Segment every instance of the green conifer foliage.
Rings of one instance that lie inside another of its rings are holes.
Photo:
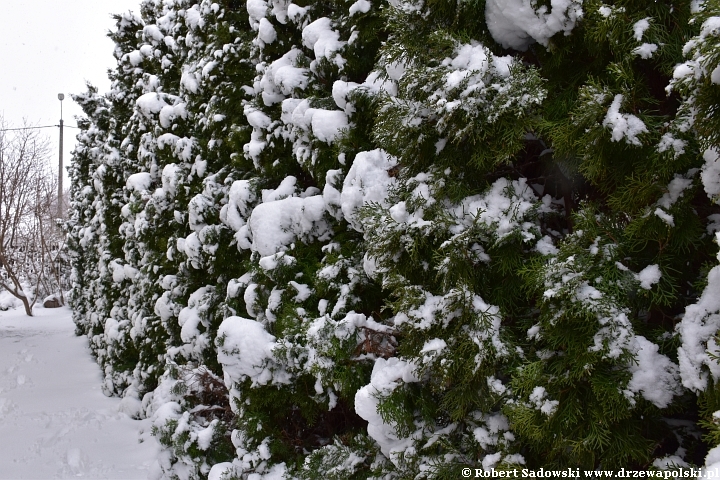
[[[229,379],[238,426],[232,436],[243,468],[260,472],[294,470],[303,463],[304,453],[325,446],[333,437],[356,438],[363,444],[364,425],[353,409],[354,394],[367,380],[377,342],[382,342],[383,327],[370,317],[381,308],[379,290],[362,272],[362,238],[344,222],[339,201],[343,178],[359,144],[373,145],[366,122],[372,119],[372,112],[355,108],[339,88],[365,81],[379,42],[370,29],[378,24],[377,13],[367,11],[349,14],[350,2],[320,2],[306,6],[258,2],[248,7],[251,27],[256,33],[249,56],[258,74],[248,88],[255,96],[243,106],[248,122],[253,128],[250,140],[244,147],[245,158],[253,162],[254,176],[234,181],[225,213],[226,222],[236,229],[237,249],[251,254],[241,273],[228,287],[228,301],[241,317],[228,318],[217,341],[221,362]],[[272,354],[265,357],[266,369],[254,374],[233,364],[242,359],[243,343],[234,335],[234,324],[262,333]],[[334,455],[333,449],[321,449],[315,461],[324,462],[325,454]],[[362,57],[350,53],[363,49]]]
[[[78,262],[87,259],[89,263],[78,269],[79,263],[75,264],[77,278],[88,278],[87,293],[80,294],[79,285],[75,287],[74,302],[86,302],[87,307],[74,310],[76,324],[90,339],[90,347],[96,355],[105,375],[104,389],[108,394],[121,393],[131,382],[132,373],[137,357],[137,349],[130,336],[131,325],[126,313],[129,297],[123,294],[124,266],[123,240],[118,233],[122,217],[120,213],[125,182],[130,173],[126,168],[122,129],[129,119],[136,92],[132,87],[132,75],[111,75],[115,94],[99,99],[96,91],[90,86],[87,94],[77,97],[89,119],[88,129],[80,134],[77,154],[86,159],[86,167],[70,171],[78,195],[86,197],[84,213],[86,220],[73,226],[79,236],[71,235],[79,249],[74,253]],[[134,14],[115,15],[117,30],[111,37],[116,43],[115,56],[124,69],[131,70],[126,55],[141,25],[141,20]],[[80,196],[73,196],[74,201],[80,200]]]
[[[75,284],[72,297],[77,332],[87,336],[105,376],[104,391],[123,397],[122,409],[133,417],[149,417],[161,448],[156,476],[169,479],[459,478],[462,468],[514,468],[661,469],[715,462],[718,426],[720,279],[713,240],[720,227],[720,125],[716,113],[720,92],[720,9],[710,1],[350,0],[143,0],[137,14],[118,15],[112,91],[103,97],[92,87],[75,97],[86,114],[74,156],[70,232]]]

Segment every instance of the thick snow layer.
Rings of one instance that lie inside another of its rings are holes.
[[[262,18],[259,22],[258,33],[258,37],[266,44],[270,44],[274,42],[277,38],[277,34],[273,26],[266,18]]]
[[[336,80],[333,84],[333,89],[332,93],[335,104],[339,107],[343,109],[347,106],[348,102],[347,98],[348,94],[360,86],[360,84],[353,82],[346,82],[342,80]]]
[[[493,74],[506,78],[510,75],[510,66],[513,60],[511,56],[498,57],[494,55],[481,44],[474,42],[470,44],[461,44],[456,48],[454,57],[444,59],[441,65],[450,67],[451,72],[446,75],[446,89],[450,90],[463,84],[465,80],[469,78],[468,85],[462,96],[466,96],[474,91],[484,87],[491,69]],[[443,149],[435,145],[439,152]]]
[[[188,204],[188,224],[193,231],[198,232],[206,226],[205,219],[206,215],[211,212],[216,208],[211,198],[203,194],[198,194],[191,199]]]
[[[228,477],[226,475],[235,473],[232,462],[224,462],[213,465],[208,475],[208,480],[221,480]]]
[[[358,153],[344,181],[341,193],[341,208],[345,218],[352,227],[358,231],[363,232],[362,224],[357,217],[357,210],[365,204],[371,202],[375,202],[383,205],[387,205],[388,190],[397,180],[389,175],[389,171],[397,165],[397,158],[388,155],[385,151],[378,149],[371,151]]]
[[[675,395],[682,393],[678,381],[678,366],[671,361],[668,357],[659,353],[659,346],[649,341],[644,336],[634,336],[634,350],[636,362],[630,364],[629,370],[632,376],[626,388],[631,392],[639,392],[646,399],[660,408],[664,408],[670,405]]]
[[[546,235],[539,240],[536,245],[535,248],[540,254],[545,255],[556,255],[559,250],[555,246],[552,241],[550,237]]]
[[[652,285],[658,283],[662,275],[659,267],[656,263],[645,268],[638,273],[636,278],[640,283],[641,288],[648,290],[652,288]]]
[[[141,172],[134,174],[130,175],[126,181],[127,188],[131,191],[147,191],[149,188],[152,180],[150,173],[146,172]]]
[[[692,179],[677,175],[676,175],[674,179],[668,184],[667,191],[658,202],[658,205],[666,209],[670,209],[679,198],[683,195],[684,191],[692,185]],[[692,170],[695,172],[698,170]]]
[[[253,320],[235,316],[231,316],[224,320],[218,330],[218,361],[222,366],[225,375],[226,383],[229,381],[238,383],[249,377],[254,384],[266,385],[272,381],[286,383],[287,376],[271,370],[273,351],[276,345],[275,337],[268,332],[262,324]],[[228,389],[233,385],[228,384]]]
[[[228,203],[222,207],[220,214],[220,218],[222,222],[237,232],[247,223],[247,219],[252,211],[251,205],[256,199],[252,186],[248,180],[238,180],[233,183],[228,194]]]
[[[182,309],[178,317],[178,322],[181,329],[180,335],[182,340],[187,344],[193,344],[194,347],[201,349],[209,345],[209,340],[206,335],[201,335],[199,328],[201,324],[206,331],[208,327],[208,321],[206,317],[206,312],[210,307],[209,298],[214,292],[214,287],[208,286],[199,289],[192,293],[188,300],[188,306]]]
[[[332,24],[330,18],[323,17],[316,20],[305,27],[302,32],[302,36],[303,44],[314,51],[316,60],[324,58],[342,68],[345,62],[340,55],[336,55],[347,43],[340,40],[340,36],[338,32],[332,29]]]
[[[720,446],[716,446],[716,447],[710,450],[707,455],[705,461],[705,465],[702,469],[704,473],[696,478],[716,478],[720,477]]]
[[[136,100],[136,105],[141,114],[148,119],[152,119],[154,115],[158,115],[158,121],[163,128],[168,128],[172,126],[172,122],[176,117],[187,118],[187,113],[186,104],[178,101],[178,97],[154,92],[150,92],[142,95]],[[169,99],[173,104],[168,104]]]
[[[319,140],[327,143],[331,143],[341,134],[342,130],[348,128],[348,119],[346,113],[338,110],[308,109],[308,113],[312,114],[311,124],[313,133]]]
[[[295,66],[298,62],[303,60],[304,56],[301,50],[293,48],[278,59],[272,62],[266,69],[262,78],[260,79],[259,86],[262,89],[264,102],[267,106],[273,104],[283,99],[285,95],[291,95],[295,89],[306,89],[308,82],[308,69]],[[283,94],[278,95],[278,91]]]
[[[655,43],[644,43],[634,49],[633,49],[632,53],[639,56],[644,59],[648,59],[652,57],[653,54],[657,51],[658,47]]]
[[[344,111],[338,110],[331,110],[311,108],[309,100],[287,99],[283,101],[282,109],[283,113],[281,118],[286,124],[291,125],[302,131],[310,132],[319,140],[328,143],[332,143],[341,135],[342,131],[348,127],[348,120],[347,115]],[[299,156],[297,150],[295,146],[296,156]]]
[[[324,218],[326,207],[322,196],[316,195],[307,198],[291,197],[260,204],[253,211],[248,222],[249,230],[252,239],[251,248],[263,257],[275,254],[288,246],[298,239],[315,238],[322,238],[329,234],[329,226]]]
[[[576,23],[583,15],[582,0],[551,0],[551,7],[549,11],[545,5],[535,9],[536,2],[532,0],[487,0],[485,15],[488,28],[494,40],[504,47],[524,51],[535,41],[546,47],[551,36],[561,32],[569,36]]]
[[[634,37],[636,41],[640,42],[646,30],[649,28],[650,24],[649,22],[650,18],[649,17],[643,19],[636,22],[633,26]]]
[[[684,386],[696,391],[704,390],[707,386],[707,381],[710,374],[716,382],[720,377],[720,364],[710,357],[709,353],[720,354],[720,350],[713,338],[720,328],[720,273],[720,264],[711,270],[708,275],[708,283],[697,303],[687,306],[682,321],[675,327],[682,340],[682,344],[678,350],[678,357],[682,381]]]
[[[370,9],[372,5],[368,0],[357,0],[354,4],[350,6],[349,11],[349,15],[352,16],[357,13],[367,13]]]
[[[156,442],[149,438],[149,421],[135,421],[119,411],[121,399],[105,397],[101,391],[102,372],[92,359],[85,337],[76,337],[70,311],[66,308],[50,309],[35,307],[35,317],[27,317],[21,308],[0,313],[0,439],[0,478],[15,479],[83,478],[104,479],[147,479],[157,453]],[[138,432],[143,430],[145,434],[139,437]]]
[[[355,397],[355,409],[357,414],[368,422],[368,434],[378,443],[383,454],[392,460],[397,456],[393,454],[401,453],[413,444],[413,438],[399,438],[392,425],[384,422],[378,410],[379,397],[388,395],[399,385],[401,381],[406,383],[418,381],[414,365],[396,357],[387,359],[377,358],[371,376],[371,383],[358,390]]]
[[[4,289],[0,289],[0,311],[4,311],[13,308],[20,307],[22,306],[22,302],[14,296]]]
[[[266,16],[268,12],[268,6],[264,0],[247,0],[246,7],[249,17],[250,23],[254,28],[258,28],[260,20]]]
[[[245,105],[244,109],[244,113],[246,117],[249,124],[256,129],[265,129],[271,124],[271,120],[268,116],[258,109],[250,105]]]
[[[162,187],[163,191],[173,197],[175,196],[177,190],[179,169],[177,165],[172,163],[165,166],[162,171]]]
[[[192,72],[185,71],[187,67],[185,67],[181,77],[180,83],[185,89],[191,93],[197,93],[199,88],[199,82],[197,76]]]

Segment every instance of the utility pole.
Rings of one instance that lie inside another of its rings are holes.
[[[62,102],[64,99],[64,94],[59,92],[58,97],[60,101],[61,107],[61,115],[59,127],[59,160],[58,183],[58,196],[57,217],[62,219],[62,205],[63,183],[63,127]]]

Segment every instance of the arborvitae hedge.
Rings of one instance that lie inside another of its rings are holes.
[[[719,378],[720,274],[714,241],[720,226],[720,116],[720,7],[712,1],[478,0],[237,1],[145,0],[137,13],[117,14],[112,91],[101,96],[94,87],[74,98],[85,111],[72,166],[71,244],[74,255],[73,309],[79,335],[86,335],[105,375],[105,392],[123,397],[122,409],[137,418],[150,417],[162,452],[153,474],[157,478],[308,478],[460,478],[461,468],[527,468],[646,469],[704,465],[708,451],[718,443]]]

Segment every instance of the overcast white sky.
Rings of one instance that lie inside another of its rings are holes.
[[[34,125],[57,125],[60,118],[60,102],[57,95],[64,92],[63,117],[65,126],[76,126],[74,116],[82,114],[82,110],[70,99],[70,94],[84,92],[86,80],[98,87],[101,92],[106,92],[110,86],[106,71],[114,66],[113,45],[105,34],[115,26],[111,14],[131,10],[138,13],[140,0],[72,0],[64,2],[56,0],[4,1],[3,13],[0,17],[0,113],[11,126],[20,126],[24,119]],[[75,141],[76,129],[64,128],[64,164],[68,164]],[[41,131],[51,139],[53,165],[57,168],[59,128],[48,128]]]

